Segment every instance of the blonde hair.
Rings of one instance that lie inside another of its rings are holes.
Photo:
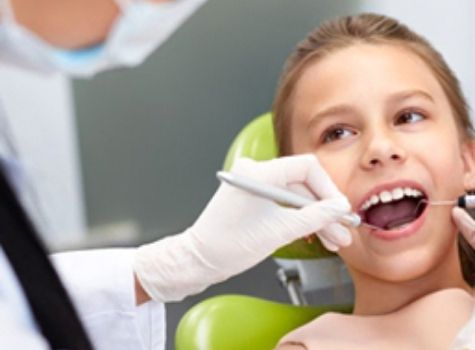
[[[411,51],[423,60],[432,71],[447,97],[460,133],[462,140],[473,139],[474,129],[469,116],[469,109],[459,84],[458,80],[445,61],[440,53],[435,50],[428,41],[408,28],[403,24],[392,18],[376,14],[367,13],[351,16],[341,17],[325,22],[309,33],[305,39],[299,43],[286,61],[278,86],[273,107],[274,126],[280,156],[292,153],[292,140],[289,132],[292,113],[292,99],[295,86],[307,66],[338,50],[360,43],[379,45],[388,44],[399,46]],[[462,236],[459,237],[459,249],[463,272],[465,280],[471,285],[475,285],[475,253]]]

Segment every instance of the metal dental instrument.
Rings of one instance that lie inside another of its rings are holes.
[[[269,199],[281,204],[288,205],[298,208],[315,203],[315,201],[301,196],[289,191],[264,183],[253,180],[240,175],[222,171],[217,171],[217,178],[221,181],[223,181],[231,185],[261,197]],[[340,218],[340,223],[353,227],[357,227],[361,225],[362,221],[361,217],[355,213],[351,213]],[[368,224],[363,223],[364,225],[373,226]]]
[[[421,199],[414,210],[416,212],[418,211],[420,206],[424,203],[428,205],[443,206],[457,206],[461,208],[468,209],[475,209],[475,193],[470,192],[464,194],[453,200],[445,200],[431,201],[427,199]]]
[[[453,206],[457,206],[461,208],[468,209],[475,209],[475,193],[465,193],[465,194],[458,197],[457,199],[452,200],[430,201],[424,199],[420,201],[431,205],[439,205],[444,206],[442,205]]]

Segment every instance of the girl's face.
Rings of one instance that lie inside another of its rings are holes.
[[[354,210],[368,221],[384,229],[373,230],[363,227],[353,231],[353,245],[340,250],[340,255],[352,271],[357,271],[380,279],[394,281],[410,281],[425,275],[456,250],[456,229],[451,220],[450,207],[416,206],[421,197],[431,200],[443,200],[454,199],[464,192],[464,180],[473,164],[468,147],[462,144],[448,100],[431,70],[418,56],[403,47],[392,45],[357,44],[332,53],[307,67],[296,84],[292,101],[291,139],[293,153],[311,153],[315,154],[341,191],[347,196]]]

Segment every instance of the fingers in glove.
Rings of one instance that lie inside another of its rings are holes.
[[[244,157],[243,157],[236,159],[231,169],[231,172],[242,175],[246,175],[248,176],[251,174],[255,173],[256,170],[255,170],[258,166],[256,161],[252,159]]]
[[[321,230],[317,233],[305,237],[305,241],[310,244],[315,242],[318,238],[326,249],[333,252],[337,252],[341,247],[345,247],[351,245],[352,241],[352,237],[350,231],[343,226],[335,223],[336,224],[330,224],[325,228]]]
[[[318,232],[329,224],[337,222],[340,218],[348,213],[345,209],[345,200],[341,198],[335,198],[331,199],[321,200],[295,211],[295,208],[288,213],[292,221],[296,221],[299,225],[295,225],[295,230],[293,230],[294,234],[299,236],[291,238],[300,238],[313,232]]]
[[[458,207],[452,208],[452,216],[458,228],[469,244],[475,249],[475,222],[473,218],[464,210]]]
[[[311,165],[307,174],[306,182],[311,190],[320,198],[337,198],[341,197],[347,199],[340,191],[329,175],[326,171],[321,165],[319,161],[315,158]],[[348,202],[348,211],[350,206]]]
[[[352,237],[350,231],[342,225],[337,223],[333,223],[328,225],[318,232],[317,234],[320,238],[324,238],[325,240],[329,241],[338,247],[345,247],[351,245],[352,241]]]
[[[316,160],[315,156],[309,154],[304,155],[299,155],[276,158],[268,161],[257,161],[244,157],[236,160],[231,170],[233,173],[245,175],[254,179],[263,181],[281,187],[286,187],[290,183],[300,183],[304,182],[307,176],[308,170]]]
[[[316,156],[312,154],[303,154],[301,155],[297,155],[285,157],[273,160],[271,165],[275,173],[280,172],[282,176],[282,184],[280,185],[286,186],[293,183],[307,183],[312,191],[313,191],[322,198],[327,197],[329,198],[342,195],[337,188],[318,160]]]
[[[313,200],[318,200],[315,195],[305,184],[301,183],[295,183],[289,185],[288,188],[291,192],[295,193],[305,198],[307,198]]]
[[[340,203],[340,208],[346,211],[350,211],[351,207],[347,199],[338,189],[329,176],[320,164],[317,158],[311,154],[306,154],[279,158],[269,161],[263,161],[259,162],[246,158],[241,158],[236,161],[231,172],[244,175],[254,179],[285,188],[294,189],[300,185],[300,192],[305,191],[306,198],[319,198],[323,199],[330,198],[340,198],[344,200]]]
[[[316,156],[312,154],[304,154],[302,155],[298,155],[280,158],[272,161],[273,163],[274,172],[280,171],[281,173],[285,175],[282,179],[282,187],[292,183],[306,183],[313,192],[320,198],[325,198],[344,197],[320,163]]]
[[[306,183],[312,191],[321,198],[343,197],[343,195],[338,189],[330,177],[320,163],[315,155],[311,154],[304,154],[278,158],[268,161],[257,161],[247,158],[240,158],[236,160],[232,168],[232,172],[249,176],[255,179],[268,180],[267,182],[283,187],[288,187],[288,185],[296,183]]]
[[[269,164],[269,168],[275,175],[279,175],[279,181],[281,186],[286,186],[292,183],[305,183],[309,169],[315,165],[313,164],[318,163],[317,158],[311,154],[303,154],[301,155],[296,155],[283,157],[272,160]]]
[[[329,251],[333,252],[337,252],[339,250],[339,246],[336,245],[322,236],[319,237],[319,238],[324,247]]]

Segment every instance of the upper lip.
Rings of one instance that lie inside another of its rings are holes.
[[[360,211],[360,209],[365,202],[374,195],[382,192],[383,191],[391,191],[396,188],[401,187],[409,187],[421,191],[426,198],[427,196],[426,191],[423,185],[413,180],[398,180],[398,181],[381,184],[373,188],[368,192],[358,201],[358,205],[356,206],[356,210]]]

